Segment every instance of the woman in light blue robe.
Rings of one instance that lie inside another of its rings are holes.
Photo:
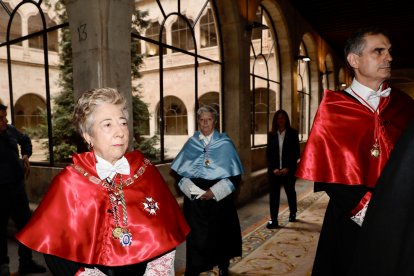
[[[219,133],[215,128],[218,116],[216,111],[211,106],[202,106],[197,113],[198,125],[199,129],[186,143],[171,165],[172,170],[176,172],[178,186],[184,194],[184,214],[191,228],[191,233],[187,236],[186,265],[186,276],[198,275],[202,272],[209,270],[218,264],[220,275],[228,275],[229,262],[231,258],[241,256],[242,250],[241,230],[236,208],[234,204],[234,194],[240,182],[243,169],[241,162],[234,145],[230,138],[224,133]]]

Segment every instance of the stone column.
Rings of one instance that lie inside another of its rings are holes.
[[[132,117],[132,99],[131,76],[131,29],[132,15],[134,0],[64,0],[68,14],[69,26],[71,34],[74,89],[75,100],[85,91],[93,88],[104,87],[112,87],[118,89],[127,99],[131,119]],[[130,120],[130,130],[132,130],[132,120]]]
[[[232,70],[223,70],[224,81],[223,102],[222,101],[223,114],[221,114],[223,121],[223,131],[227,133],[233,141],[237,149],[243,164],[245,171],[243,175],[243,182],[240,187],[238,198],[239,202],[245,202],[247,197],[251,196],[252,185],[247,184],[250,182],[251,164],[250,125],[251,125],[250,118],[250,59],[249,60],[251,31],[247,30],[247,19],[242,17],[241,7],[246,7],[237,5],[237,1],[217,1],[218,10],[221,20],[221,27],[223,35],[223,52],[225,60],[225,64],[231,64]]]

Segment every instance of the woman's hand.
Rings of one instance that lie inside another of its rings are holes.
[[[287,174],[289,170],[288,168],[284,168],[280,170],[282,176],[283,174],[283,176],[287,175]]]
[[[209,200],[214,198],[214,196],[213,192],[209,189],[208,190],[198,198],[201,200]]]
[[[289,169],[288,168],[284,168],[282,169],[276,169],[272,172],[276,175],[279,176],[284,176],[288,173]]]

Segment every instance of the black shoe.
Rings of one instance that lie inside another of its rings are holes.
[[[222,263],[218,265],[219,271],[219,276],[228,276],[229,274],[229,263],[231,262],[227,261],[223,261]]]
[[[289,216],[289,222],[296,222],[296,213],[291,213]]]
[[[30,260],[32,261],[20,263],[19,266],[19,270],[18,270],[20,275],[31,274],[40,273],[44,273],[46,272],[46,268],[43,266],[39,264],[37,264],[34,260]]]
[[[265,226],[269,229],[274,229],[279,228],[278,222],[269,221],[267,225]]]

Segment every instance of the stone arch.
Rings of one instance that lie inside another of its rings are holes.
[[[36,94],[32,93],[27,93],[19,98],[16,102],[14,107],[15,109],[15,125],[18,129],[22,130],[25,128],[34,128],[41,124],[45,124],[46,102],[43,98]]]
[[[213,91],[209,91],[211,92],[207,92],[200,96],[198,102],[199,100],[199,106],[209,105],[216,109],[217,112],[221,111],[220,110],[220,97],[219,92]]]
[[[188,135],[188,130],[187,109],[183,101],[175,96],[165,96],[163,100],[164,102],[164,118],[165,122],[164,131],[165,135]],[[158,102],[157,109],[157,121],[160,121],[160,105]],[[159,133],[159,124],[157,127]]]

